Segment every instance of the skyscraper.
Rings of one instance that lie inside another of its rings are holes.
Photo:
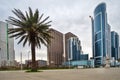
[[[15,55],[14,50],[14,39],[13,38],[9,38],[8,35],[7,30],[8,32],[8,28],[12,28],[13,26],[4,22],[0,21],[0,67],[3,66],[14,66]]]
[[[76,61],[80,60],[80,55],[82,51],[81,52],[81,47],[80,40],[76,37],[72,37],[67,40],[67,45],[68,49],[67,47],[68,55],[68,60],[75,61]]]
[[[88,16],[91,18],[92,28],[92,54],[93,52],[92,56],[93,60],[95,56],[93,55],[95,55],[94,50],[95,49],[94,45],[95,47],[94,42],[94,20],[92,16]]]
[[[111,56],[115,58],[115,60],[118,60],[119,56],[119,37],[118,33],[117,33],[114,31],[112,31],[111,34]]]
[[[48,46],[47,50],[48,56],[48,60],[49,66],[54,67],[58,67],[62,65],[63,59],[63,34],[60,32],[56,30],[52,29],[50,29],[50,33],[51,31],[50,35],[54,38],[51,39],[51,42]]]
[[[67,51],[68,48],[67,43],[68,39],[70,39],[72,37],[77,37],[77,36],[70,32],[69,32],[65,34],[65,55],[64,62],[68,61],[68,49]]]
[[[111,54],[110,49],[111,44],[108,44],[111,42],[108,40],[111,40],[110,37],[111,39],[110,34],[110,27],[107,22],[107,17],[106,8],[106,4],[105,3],[101,3],[95,8],[94,13],[94,26],[93,27],[94,31],[93,29],[94,33],[92,34],[93,36],[93,42],[94,48],[93,46],[94,54],[93,52],[95,61],[95,66],[102,66],[103,65],[105,61],[104,61],[107,56],[111,57],[110,56],[110,52]]]
[[[50,35],[54,38],[51,39],[51,43],[48,45],[47,50],[48,58],[48,62],[49,66],[54,67],[58,67],[62,65],[62,63],[68,61],[68,40],[72,37],[76,37],[76,35],[72,34],[74,33],[69,32],[65,34],[62,33],[56,30],[52,29],[50,29],[50,33],[51,31]],[[80,43],[78,39],[76,39],[76,42],[74,41],[76,43],[77,43],[81,44]],[[78,48],[78,44],[77,45],[77,46],[75,46],[77,50]],[[78,52],[77,53],[78,55]]]
[[[108,23],[106,26],[107,26],[105,30],[106,34],[105,32],[106,36],[105,35],[106,39],[105,37],[106,41],[105,39],[106,42],[105,45],[106,43],[106,49],[107,47],[106,51],[106,55],[110,60],[111,56],[111,27]]]

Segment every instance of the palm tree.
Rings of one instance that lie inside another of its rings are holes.
[[[8,34],[10,34],[10,38],[16,37],[14,38],[17,39],[19,38],[18,44],[22,42],[23,42],[23,48],[26,44],[27,42],[28,44],[31,48],[32,62],[32,66],[31,71],[37,71],[36,59],[35,54],[35,48],[41,48],[41,44],[44,44],[46,46],[50,43],[50,39],[51,37],[49,33],[50,33],[49,28],[51,25],[48,24],[52,21],[47,21],[46,23],[46,20],[48,20],[49,16],[43,19],[42,20],[43,14],[40,16],[39,17],[39,12],[37,8],[33,14],[33,12],[31,8],[29,6],[29,11],[27,12],[26,10],[24,15],[23,12],[21,10],[17,9],[12,10],[13,13],[17,16],[16,18],[14,17],[9,16],[8,20],[5,20],[9,23],[15,26],[19,26],[15,28],[11,28],[8,30]]]

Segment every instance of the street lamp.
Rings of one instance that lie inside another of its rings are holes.
[[[28,62],[29,60],[29,55],[30,51],[28,51]]]
[[[30,59],[29,61],[29,55],[30,51],[28,51],[28,67],[29,69],[30,61],[29,63]]]
[[[23,69],[22,62],[22,52],[20,53],[21,65],[21,71]]]

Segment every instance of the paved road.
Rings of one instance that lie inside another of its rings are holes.
[[[42,72],[32,73],[27,73],[24,71],[0,71],[0,80],[120,80],[120,68],[112,68],[110,69],[101,68],[97,69],[79,69],[63,70],[46,70]]]

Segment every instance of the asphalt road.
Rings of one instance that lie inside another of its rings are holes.
[[[31,73],[27,73],[24,71],[0,71],[0,80],[120,80],[120,68],[99,68],[95,69],[78,69],[62,70],[46,70],[42,72]]]

